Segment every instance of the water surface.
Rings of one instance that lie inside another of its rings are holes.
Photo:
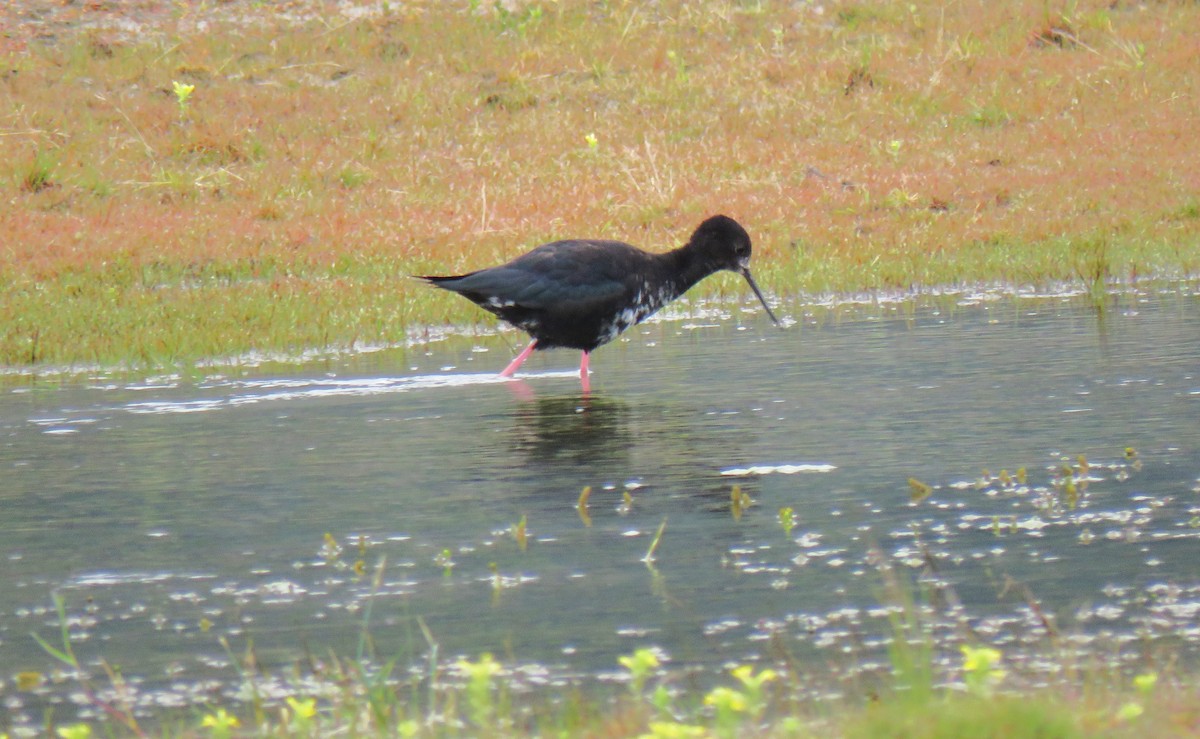
[[[710,681],[735,662],[782,663],[813,674],[813,691],[838,692],[886,660],[881,560],[938,596],[931,619],[948,656],[959,639],[997,644],[1023,680],[1038,680],[1047,643],[1112,663],[1151,661],[1160,647],[1193,652],[1200,639],[1200,377],[1200,303],[1194,289],[1176,287],[1123,292],[1103,314],[1079,299],[979,296],[835,309],[795,309],[796,323],[781,332],[760,314],[682,309],[595,353],[591,395],[581,396],[572,351],[538,353],[519,383],[495,378],[522,341],[508,333],[237,375],[12,387],[0,393],[0,694],[10,726],[39,725],[47,705],[60,717],[94,713],[70,677],[22,690],[18,672],[52,673],[55,663],[28,634],[56,638],[53,593],[63,596],[75,647],[98,688],[108,685],[101,662],[119,665],[138,707],[233,700],[243,687],[228,651],[252,650],[274,676],[262,680],[263,693],[320,691],[304,666],[327,654],[355,655],[365,623],[377,663],[398,656],[401,670],[426,671],[431,649],[416,623],[419,616],[437,642],[440,661],[492,651],[526,683],[596,685],[616,676],[616,657],[643,646],[659,648],[670,666]],[[641,561],[662,522],[665,530],[651,566]],[[753,501],[737,515],[730,497],[735,485]],[[593,488],[585,516],[575,506],[584,487]],[[513,529],[524,518],[528,545],[522,550]],[[793,509],[794,529],[781,525],[782,507]]]

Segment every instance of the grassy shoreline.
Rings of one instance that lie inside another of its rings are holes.
[[[533,3],[507,10],[476,3],[255,4],[140,4],[133,11],[60,7],[11,5],[0,42],[0,91],[8,111],[0,121],[0,282],[0,366],[94,365],[160,368],[238,354],[401,342],[414,326],[476,323],[480,312],[405,278],[406,274],[479,268],[559,236],[604,236],[659,250],[677,245],[706,214],[725,211],[747,224],[756,243],[755,274],[783,303],[814,294],[993,281],[1019,285],[1187,276],[1200,271],[1200,150],[1189,144],[1200,66],[1191,32],[1200,21],[1194,2],[1138,6],[961,3],[944,9],[899,3],[808,5],[677,2],[647,7],[637,3]],[[735,280],[709,280],[701,296],[741,295]]]
[[[238,698],[220,699],[210,690],[210,700],[186,708],[150,707],[134,697],[138,687],[105,660],[78,656],[70,637],[71,607],[56,595],[54,600],[62,630],[58,638],[34,637],[60,665],[53,675],[25,671],[13,677],[17,691],[34,691],[47,682],[76,684],[72,702],[85,711],[67,720],[50,710],[43,716],[43,735],[80,739],[96,736],[230,737],[393,736],[418,737],[495,736],[698,737],[970,737],[1200,736],[1200,707],[1196,703],[1196,675],[1178,656],[1147,643],[1135,664],[1082,665],[1064,635],[1052,628],[1035,639],[1040,645],[1018,657],[978,642],[967,632],[947,641],[934,624],[955,609],[929,583],[914,592],[906,574],[879,563],[881,595],[891,628],[885,663],[848,674],[829,661],[817,666],[795,661],[784,646],[769,666],[735,665],[713,679],[699,681],[687,663],[676,663],[656,648],[641,648],[621,657],[602,681],[553,680],[538,667],[528,674],[514,656],[498,659],[489,654],[440,660],[437,639],[419,617],[411,627],[425,635],[428,657],[413,664],[376,655],[366,610],[358,654],[313,654],[289,668],[264,666],[249,639],[241,649],[216,636],[238,678]],[[0,726],[0,737],[34,736],[40,729],[24,723]],[[383,575],[382,560],[373,574],[376,589]]]

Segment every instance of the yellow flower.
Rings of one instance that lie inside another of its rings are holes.
[[[483,653],[478,662],[471,662],[465,659],[461,659],[455,664],[459,669],[472,680],[486,680],[502,671],[502,666],[499,662],[495,661],[490,653]]]
[[[710,691],[705,697],[704,703],[715,708],[720,712],[731,711],[739,713],[745,712],[748,706],[746,696],[741,692],[727,687],[719,686]]]
[[[56,734],[62,739],[89,739],[92,735],[91,727],[87,724],[83,723],[78,723],[73,725],[57,727]]]
[[[1156,685],[1158,677],[1156,673],[1145,673],[1134,677],[1133,684],[1138,691],[1144,693],[1149,693]]]
[[[202,727],[214,729],[214,733],[227,733],[229,729],[240,727],[240,720],[234,715],[228,714],[224,708],[220,708],[215,714],[208,714],[204,716],[201,723]]]
[[[620,656],[618,660],[620,664],[633,673],[643,673],[650,669],[658,667],[660,663],[657,656],[653,650],[649,649],[638,649],[632,655],[624,656]]]
[[[400,723],[397,728],[399,736],[407,738],[415,737],[420,733],[421,725],[417,720],[408,719]]]
[[[988,647],[974,647],[967,645],[962,645],[961,650],[964,657],[963,662],[964,681],[968,689],[976,695],[988,695],[992,686],[1000,681],[1006,674],[1004,670],[997,668],[1003,656],[999,650]]]
[[[185,84],[173,80],[173,90],[178,102],[180,106],[185,105],[195,89],[195,85]]]
[[[313,698],[301,700],[290,696],[285,699],[289,706],[298,718],[304,720],[308,720],[314,717],[317,713],[316,704],[316,699]]]
[[[772,669],[764,669],[755,676],[753,667],[748,665],[742,665],[731,670],[731,674],[744,685],[753,689],[760,689],[763,683],[772,681],[778,678],[778,674]]]
[[[980,673],[987,673],[999,675],[1004,673],[993,669],[1002,660],[1002,652],[989,647],[972,647],[964,644],[961,648],[964,657],[963,668],[965,672]]]
[[[1135,702],[1127,702],[1120,707],[1116,713],[1116,718],[1121,721],[1130,721],[1136,719],[1144,713],[1144,707]]]
[[[707,733],[704,727],[680,723],[671,721],[667,722],[652,722],[649,725],[650,732],[641,735],[640,739],[685,739],[691,737],[706,737]]]

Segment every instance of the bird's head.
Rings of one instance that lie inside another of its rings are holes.
[[[744,277],[770,317],[778,326],[779,321],[773,313],[752,277],[749,269],[752,247],[750,236],[738,222],[728,216],[718,215],[708,218],[699,225],[692,235],[687,248],[695,252],[711,271],[726,270],[736,272]]]

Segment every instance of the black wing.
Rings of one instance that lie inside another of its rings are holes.
[[[438,286],[458,293],[506,320],[513,320],[504,313],[554,310],[569,313],[576,313],[617,300],[631,288],[629,278],[647,255],[634,247],[618,242],[574,240],[545,244],[506,264],[458,276],[427,276],[422,278]]]

